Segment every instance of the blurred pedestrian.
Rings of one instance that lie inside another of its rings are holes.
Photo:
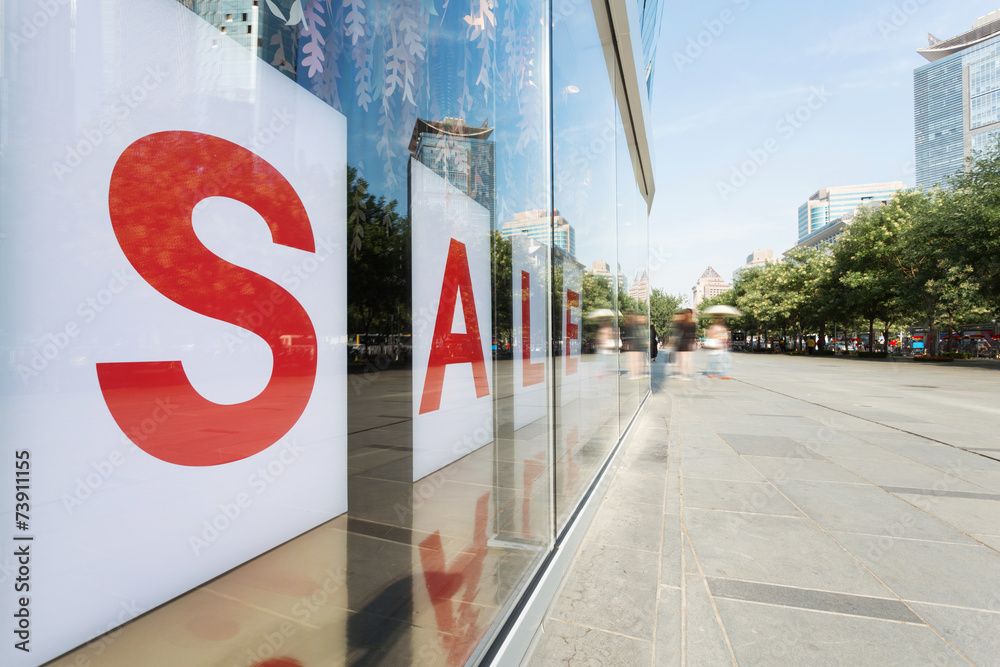
[[[655,361],[658,355],[658,339],[655,327],[653,324],[650,324],[650,356],[652,361]]]
[[[687,381],[691,380],[692,368],[692,362],[691,358],[696,342],[696,325],[692,309],[684,309],[677,323],[678,337],[677,351],[678,361],[678,373],[681,380]]]
[[[722,317],[716,317],[712,325],[707,329],[705,346],[708,350],[708,368],[706,374],[710,377],[716,377],[722,379],[729,379],[729,332]]]

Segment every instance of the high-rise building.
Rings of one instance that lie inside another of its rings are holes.
[[[695,309],[703,300],[713,298],[725,292],[731,288],[713,268],[710,265],[701,276],[692,289],[692,304]]]
[[[489,140],[493,130],[484,123],[480,126],[468,126],[464,119],[448,117],[441,121],[430,121],[420,118],[416,120],[408,148],[413,157],[490,211],[490,229],[496,229],[495,180],[494,176],[495,158],[495,143]]]
[[[948,178],[962,171],[968,158],[991,145],[1000,133],[1000,11],[995,11],[976,20],[971,30],[949,39],[939,40],[930,35],[928,47],[917,50],[930,62],[914,70],[915,146],[916,186],[927,188],[946,185]]]
[[[785,253],[785,256],[794,251],[803,250],[811,248],[820,248],[827,252],[832,252],[832,246],[848,229],[859,212],[868,208],[878,208],[886,205],[889,200],[885,199],[873,199],[866,201],[860,206],[849,213],[836,219],[826,226],[801,239],[795,246]]]
[[[554,215],[549,215],[547,210],[543,209],[515,213],[514,220],[503,223],[500,234],[505,238],[510,238],[516,234],[524,234],[547,245],[551,243],[565,253],[571,258],[575,259],[576,253],[576,246],[575,229],[560,215],[558,211],[554,211]]]
[[[879,183],[829,187],[822,188],[811,196],[798,210],[798,239],[800,243],[807,237],[839,219],[850,214],[859,207],[873,201],[887,201],[893,197],[897,191],[904,188],[904,184],[900,181]]]
[[[733,271],[733,278],[734,282],[738,279],[739,275],[744,271],[751,268],[760,267],[777,262],[771,249],[759,249],[748,255],[745,264]]]
[[[610,282],[614,280],[615,275],[612,271],[609,263],[602,260],[597,260],[592,263],[592,268],[586,271],[588,274],[605,278]],[[617,274],[617,282],[619,290],[628,292],[628,281],[619,264]]]
[[[629,296],[638,301],[643,302],[648,299],[650,292],[650,287],[647,271],[642,271],[636,275],[632,285],[628,290]]]
[[[219,31],[273,66],[294,81],[296,77],[298,56],[298,31],[286,21],[285,17],[291,14],[292,0],[273,0],[265,5],[255,0],[180,0],[182,4],[216,27]],[[235,71],[250,69],[240,61],[228,68]],[[251,72],[239,72],[245,76]]]
[[[592,263],[592,268],[586,271],[592,275],[605,277],[611,280],[612,274],[610,264],[603,260],[597,260]]]

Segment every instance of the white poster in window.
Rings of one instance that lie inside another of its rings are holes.
[[[560,406],[565,406],[576,399],[580,398],[583,376],[586,369],[582,367],[581,354],[581,347],[583,332],[582,307],[582,269],[575,261],[567,259],[563,264],[563,280],[561,300],[563,305],[562,322],[562,376],[560,380]]]
[[[412,289],[413,327],[413,478],[414,482],[493,441],[492,361],[491,248],[489,211],[425,165],[411,158],[409,166],[413,269]]]
[[[519,429],[545,416],[548,402],[548,370],[546,336],[546,274],[548,247],[521,233],[511,237],[512,251],[512,307],[513,337],[514,427]]]
[[[55,3],[30,36],[18,31],[42,14],[43,2],[6,2],[5,71],[18,73],[5,81],[0,182],[0,301],[4,319],[3,358],[9,363],[0,379],[1,494],[8,499],[23,485],[24,506],[0,505],[0,564],[24,563],[30,571],[23,590],[4,585],[0,611],[23,631],[0,647],[0,664],[33,665],[46,661],[346,511],[346,119],[174,0]]]

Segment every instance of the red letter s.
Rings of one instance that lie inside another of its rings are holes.
[[[193,132],[174,131],[151,134],[134,142],[122,153],[113,170],[109,195],[110,218],[120,246],[135,269],[153,288],[179,305],[206,316],[246,328],[264,339],[273,351],[273,374],[264,390],[251,400],[228,406],[207,401],[190,385],[181,361],[98,363],[97,373],[103,396],[116,423],[138,447],[162,461],[187,466],[210,466],[236,461],[253,455],[276,443],[298,421],[312,393],[316,372],[316,339],[313,324],[302,306],[282,288],[262,276],[224,261],[201,244],[193,230],[192,211],[197,203],[208,196],[224,196],[247,204],[264,218],[276,244],[315,253],[311,226],[302,202],[286,179],[271,165],[251,151],[217,137]],[[273,306],[263,313],[258,305],[263,301]],[[247,313],[262,313],[247,322]]]

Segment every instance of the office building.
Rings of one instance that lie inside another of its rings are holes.
[[[515,213],[513,220],[503,223],[501,233],[504,238],[510,238],[516,234],[523,234],[529,237],[547,245],[553,245],[571,258],[576,258],[576,241],[574,228],[556,210],[552,216],[544,209]]]
[[[629,282],[620,265],[618,265],[617,274],[611,272],[611,266],[608,262],[601,260],[593,261],[591,268],[586,271],[588,274],[604,278],[614,285],[615,278],[617,280],[618,290],[627,292],[629,288]]]
[[[649,211],[655,192],[649,93],[660,5],[628,0],[560,5],[553,0],[468,3],[393,1],[4,0],[0,5],[0,352],[0,438],[8,455],[6,489],[30,485],[28,518],[0,525],[0,579],[15,566],[12,545],[31,544],[32,588],[21,603],[6,578],[7,619],[30,618],[30,653],[13,633],[0,647],[0,665],[327,667],[343,665],[522,665],[621,462],[632,425],[650,394],[648,336],[633,337],[623,352],[617,318],[634,326],[650,321],[647,300],[625,299],[582,273],[596,262],[626,290],[625,275],[643,282],[649,268]],[[553,245],[496,242],[505,221],[546,228]],[[594,153],[595,127],[612,138]]]
[[[628,290],[629,297],[644,303],[649,298],[650,290],[648,275],[646,271],[642,271],[641,274],[637,274]]]
[[[610,280],[613,276],[610,265],[607,261],[601,260],[596,260],[592,263],[592,267],[586,271],[592,275],[604,277]]]
[[[429,121],[417,117],[408,148],[415,159],[429,168],[490,211],[490,229],[496,229],[495,196],[495,143],[489,139],[494,130],[484,122],[482,126],[468,126],[464,119],[447,117],[440,121]]]
[[[867,201],[847,214],[833,221],[829,224],[815,231],[811,234],[803,238],[784,255],[792,251],[818,247],[823,248],[825,252],[832,252],[832,246],[842,234],[846,232],[860,211],[871,208],[878,208],[886,205],[889,200],[883,199],[873,199]]]
[[[900,190],[904,188],[904,184],[899,181],[880,183],[829,187],[822,188],[811,196],[798,210],[798,238],[799,242],[835,221],[851,213],[860,206],[868,202],[879,200],[889,200]]]
[[[761,267],[777,262],[771,249],[765,249],[761,250],[756,250],[748,256],[745,263],[733,271],[733,282],[737,280],[742,272],[750,268]]]
[[[949,178],[963,171],[969,157],[993,145],[1000,131],[1000,11],[995,11],[976,20],[970,30],[942,41],[930,35],[928,46],[917,51],[930,62],[914,70],[915,155],[916,185],[923,188],[946,187]]]
[[[299,31],[287,23],[286,17],[290,16],[293,0],[272,0],[263,4],[256,0],[181,0],[181,4],[190,9],[231,39],[269,63],[292,80],[296,79]],[[242,58],[237,57],[235,62],[243,62]],[[230,64],[228,69],[233,70],[234,66]]]
[[[713,298],[729,290],[732,286],[726,283],[718,273],[710,266],[709,266],[694,285],[692,289],[692,304],[696,310],[698,306],[703,300]]]

